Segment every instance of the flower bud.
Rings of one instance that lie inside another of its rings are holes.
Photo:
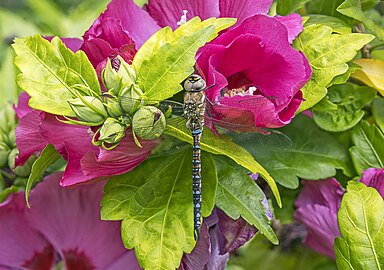
[[[132,66],[125,62],[123,58],[118,56],[112,60],[108,59],[106,67],[102,73],[103,82],[109,92],[113,93],[115,96],[119,96],[121,92],[124,88],[130,88],[136,81],[136,73]],[[115,64],[118,63],[118,65]]]
[[[119,94],[121,87],[121,78],[118,74],[113,68],[110,59],[108,59],[105,69],[102,72],[102,76],[103,82],[105,86],[108,91],[109,92],[116,96]]]
[[[134,133],[144,140],[152,140],[157,138],[161,136],[166,127],[166,122],[164,114],[157,108],[153,106],[146,106],[141,108],[134,114],[132,122],[132,128]]]
[[[1,108],[0,111],[0,132],[7,134],[10,131],[16,126],[16,116],[14,111],[11,105],[7,104]]]
[[[2,168],[6,166],[8,162],[8,156],[10,152],[10,149],[7,147],[8,146],[2,143],[0,143],[0,168]]]
[[[125,126],[120,123],[117,119],[111,118],[107,118],[103,124],[100,130],[100,136],[98,139],[98,141],[107,143],[111,144],[115,144],[121,141],[121,140],[124,136],[125,130]]]
[[[124,88],[121,94],[120,98],[121,106],[126,113],[132,114],[134,113],[140,104],[141,100],[139,99],[142,97],[143,93],[137,84],[133,84],[128,88]]]
[[[26,177],[29,176],[33,164],[37,158],[35,155],[33,155],[26,161],[24,165],[15,167],[15,159],[18,154],[18,152],[17,148],[13,148],[8,157],[8,165],[11,170],[18,176]]]
[[[123,114],[124,113],[119,101],[118,98],[107,96],[106,96],[104,100],[104,103],[106,108],[109,115],[110,116],[116,118],[122,116]]]
[[[82,96],[82,97],[74,99],[68,101],[72,109],[75,113],[79,120],[87,123],[91,126],[95,126],[99,125],[104,122],[104,121],[108,116],[107,110],[105,108],[101,100],[97,98],[89,96]]]
[[[130,86],[130,85],[135,83],[136,81],[136,73],[132,66],[133,65],[130,65],[126,62],[119,56],[118,55],[118,59],[119,59],[121,63],[120,67],[118,71],[118,75],[122,78],[122,82],[123,86]]]

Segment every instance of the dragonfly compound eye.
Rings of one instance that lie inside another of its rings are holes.
[[[193,74],[187,78],[184,83],[184,90],[190,92],[196,92],[203,91],[206,87],[206,83],[202,78],[202,77],[196,74]]]
[[[132,126],[133,132],[143,140],[152,140],[157,138],[161,136],[166,127],[166,122],[164,114],[157,108],[153,106],[144,106],[137,111],[134,115],[132,121]]]

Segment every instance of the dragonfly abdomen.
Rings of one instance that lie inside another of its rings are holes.
[[[194,217],[194,228],[195,236],[196,241],[199,237],[199,235],[201,224],[201,205],[202,201],[201,182],[201,157],[200,140],[202,133],[202,129],[192,130],[193,143],[192,174],[192,187],[193,195]]]

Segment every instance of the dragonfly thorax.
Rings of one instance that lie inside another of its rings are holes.
[[[183,86],[184,90],[188,92],[199,92],[205,90],[206,86],[206,83],[202,77],[196,74],[193,74],[190,76],[184,81]]]

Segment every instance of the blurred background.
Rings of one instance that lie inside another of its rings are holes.
[[[18,72],[13,65],[14,54],[11,46],[13,38],[39,34],[49,36],[72,37],[81,37],[86,30],[90,27],[92,23],[105,8],[109,0],[0,0],[0,105],[9,101],[16,102],[19,91],[15,83],[15,76]],[[253,240],[232,254],[227,270],[281,270],[305,270],[326,270],[336,269],[335,263],[329,259],[313,252],[300,243],[305,236],[305,229],[300,225],[292,222],[293,202],[297,195],[298,191],[281,188],[281,193],[285,194],[286,200],[284,209],[275,209],[275,213],[279,220],[274,220],[274,227],[281,242],[279,246],[273,246],[261,235],[256,235]],[[382,15],[384,11],[384,3],[380,3],[375,9],[369,10],[369,15],[377,24],[384,26]],[[379,58],[384,58],[384,51],[377,51]],[[140,5],[144,4],[146,0],[134,0]]]

